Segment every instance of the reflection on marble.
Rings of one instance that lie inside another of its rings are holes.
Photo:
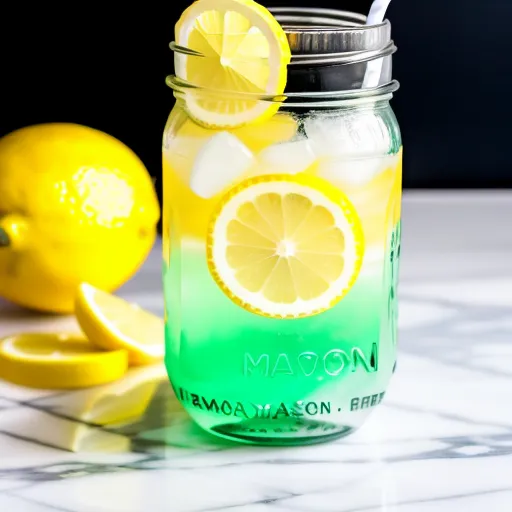
[[[384,401],[359,432],[342,440],[309,447],[272,448],[243,446],[211,437],[192,424],[173,396],[162,365],[132,370],[122,381],[91,389],[62,393],[25,389],[0,381],[0,510],[8,512],[199,512],[228,510],[232,512],[380,512],[511,512],[512,500],[512,236],[506,228],[507,219],[512,218],[512,195],[416,194],[406,198],[404,206],[404,235],[400,315],[400,354],[397,372]],[[120,291],[122,295],[161,315],[160,261],[158,245],[141,272]],[[25,329],[77,328],[71,318],[37,317],[0,302],[0,336]],[[475,228],[482,229],[482,238],[474,237]]]

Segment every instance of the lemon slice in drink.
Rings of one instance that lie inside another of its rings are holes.
[[[323,179],[310,175],[265,175],[245,181],[229,191],[214,214],[207,241],[208,263],[211,274],[219,286],[231,300],[241,307],[253,313],[272,318],[295,318],[311,316],[330,309],[347,294],[357,279],[362,262],[364,243],[360,220],[353,206],[343,193]]]
[[[175,55],[175,68],[177,76],[193,85],[207,90],[203,92],[188,90],[185,94],[186,105],[190,116],[200,124],[210,127],[233,127],[268,118],[277,111],[278,105],[255,99],[262,95],[276,96],[284,92],[287,79],[287,66],[291,59],[290,47],[283,28],[268,10],[252,0],[197,0],[184,11],[175,28],[176,43],[180,46],[196,52],[199,56],[177,51]]]
[[[126,351],[120,350],[106,352],[98,349],[82,336],[77,334],[57,333],[26,333],[7,337],[0,341],[0,377],[16,384],[29,387],[45,389],[69,389],[86,387],[109,383],[121,378],[126,373],[128,366],[128,357]]]
[[[130,364],[135,365],[149,364],[161,360],[164,355],[164,324],[163,319],[125,300],[95,288],[89,284],[83,283],[79,288],[75,305],[75,314],[81,328],[91,342],[99,347],[109,350],[124,349],[128,352]]]

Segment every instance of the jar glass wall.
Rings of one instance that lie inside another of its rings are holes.
[[[164,277],[166,332],[166,365],[176,395],[192,418],[204,429],[217,435],[249,443],[280,444],[307,444],[345,435],[357,429],[383,399],[396,362],[398,268],[400,252],[402,145],[399,127],[389,102],[398,84],[390,80],[375,87],[292,91],[278,97],[229,94],[197,87],[172,76],[169,80],[177,100],[166,126],[163,140],[164,218]],[[206,127],[195,118],[195,112],[214,102],[223,102],[227,113],[242,101],[262,114],[259,121],[227,128]],[[333,64],[316,63],[318,83],[325,83],[327,77],[321,72]],[[353,73],[350,84],[367,75],[366,66]]]

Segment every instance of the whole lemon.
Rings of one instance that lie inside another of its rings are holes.
[[[155,241],[160,208],[151,178],[144,165],[134,152],[117,139],[103,132],[81,125],[65,123],[50,123],[25,127],[0,138],[0,296],[27,308],[56,313],[72,313],[76,289],[82,281],[107,291],[113,291],[128,280],[145,260]]]

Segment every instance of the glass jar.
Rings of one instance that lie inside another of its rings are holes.
[[[279,97],[224,95],[189,84],[176,75],[168,78],[177,102],[169,117],[163,139],[164,195],[164,278],[166,327],[166,365],[176,395],[195,422],[212,434],[248,443],[269,444],[307,444],[339,437],[355,431],[383,399],[396,363],[398,265],[400,253],[400,227],[402,140],[397,122],[389,102],[399,85],[391,78],[391,56],[396,49],[390,38],[390,23],[367,27],[363,15],[322,9],[274,9],[274,14],[286,30],[293,55],[289,69],[287,90]],[[227,105],[240,98],[265,112],[273,107],[273,115],[256,123],[220,130],[204,127],[194,121],[191,106],[214,99]],[[178,70],[180,58],[189,50],[173,46]]]

